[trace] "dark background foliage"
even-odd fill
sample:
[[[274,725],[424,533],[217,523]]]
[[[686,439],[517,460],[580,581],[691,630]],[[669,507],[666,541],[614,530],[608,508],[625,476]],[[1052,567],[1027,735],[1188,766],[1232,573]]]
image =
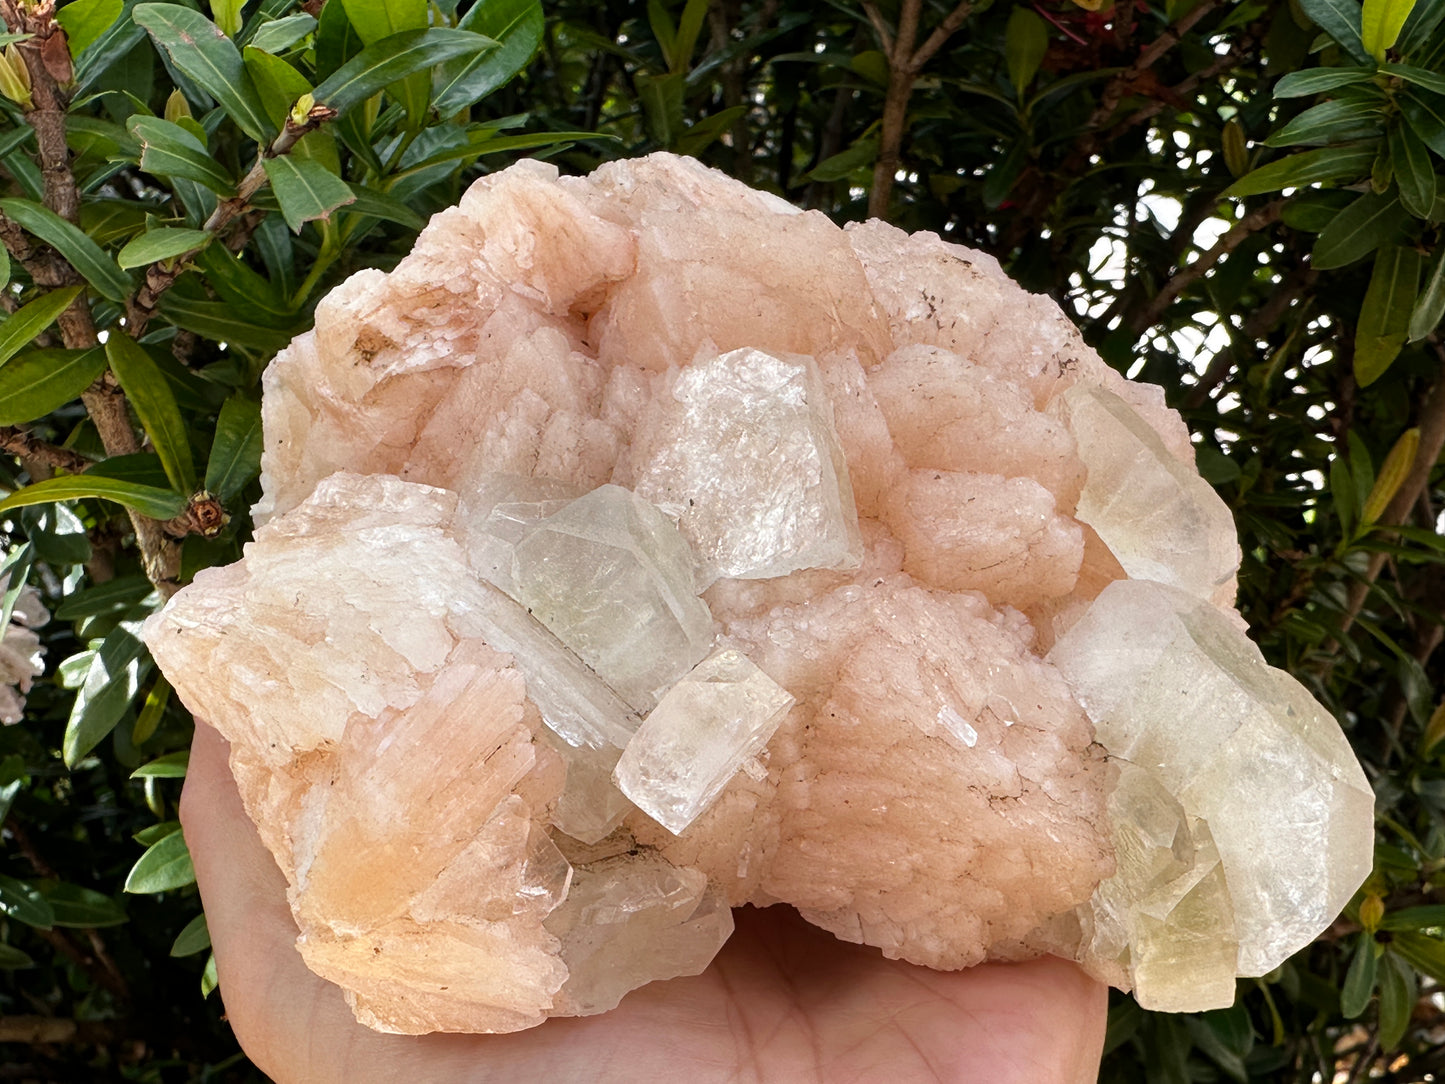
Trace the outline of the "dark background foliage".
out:
[[[11,605],[22,581],[36,587],[54,616],[39,632],[47,657],[20,724],[0,729],[0,1079],[257,1080],[220,1019],[188,857],[173,818],[192,725],[134,637],[137,623],[198,568],[236,558],[257,489],[259,373],[332,285],[357,268],[394,264],[428,214],[454,202],[472,178],[532,153],[579,172],[609,158],[671,148],[844,222],[874,214],[991,252],[1029,289],[1055,296],[1113,366],[1163,387],[1197,434],[1199,466],[1234,510],[1244,550],[1240,604],[1267,656],[1302,679],[1341,720],[1379,793],[1376,873],[1318,943],[1264,978],[1241,980],[1233,1009],[1194,1016],[1154,1016],[1116,994],[1102,1079],[1121,1082],[1426,1080],[1445,1063],[1445,713],[1442,709],[1441,443],[1445,438],[1445,181],[1445,0],[1044,0],[943,5],[927,0],[439,0],[217,0],[186,5],[94,0],[0,0],[7,33],[0,68],[0,263],[0,475]]]

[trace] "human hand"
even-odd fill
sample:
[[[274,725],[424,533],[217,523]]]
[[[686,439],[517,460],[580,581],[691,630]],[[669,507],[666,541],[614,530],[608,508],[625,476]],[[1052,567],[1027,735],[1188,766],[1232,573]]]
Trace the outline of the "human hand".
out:
[[[1022,964],[989,964],[958,972],[940,972],[885,959],[873,948],[840,942],[783,907],[736,910],[737,930],[703,975],[650,984],[629,994],[617,1009],[599,1016],[555,1019],[517,1034],[401,1036],[378,1034],[355,1022],[338,988],[310,972],[293,946],[297,931],[286,902],[284,878],[245,813],[227,764],[229,745],[212,728],[198,725],[181,804],[181,817],[206,910],[227,1017],[251,1061],[280,1084],[395,1082],[598,1082],[642,1080],[708,1082],[986,1082],[990,1084],[1085,1084],[1096,1079],[1104,1035],[1107,991],[1071,964],[1050,957]]]

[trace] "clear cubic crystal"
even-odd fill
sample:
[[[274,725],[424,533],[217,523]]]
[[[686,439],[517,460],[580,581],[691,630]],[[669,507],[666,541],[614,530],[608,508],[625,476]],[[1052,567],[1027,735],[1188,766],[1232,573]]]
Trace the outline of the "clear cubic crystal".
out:
[[[1238,947],[1238,974],[1263,975],[1308,943],[1335,917],[1371,870],[1373,859],[1373,794],[1338,724],[1292,676],[1268,666],[1258,648],[1218,609],[1177,588],[1149,581],[1123,580],[1108,585],[1077,624],[1058,640],[1049,655],[1095,724],[1098,740],[1109,752],[1153,773],[1189,816],[1206,822],[1215,843],[1232,902]]]
[[[1092,527],[1131,577],[1172,584],[1207,600],[1229,585],[1240,562],[1236,528],[1228,507],[1198,472],[1171,453],[1156,433],[1125,400],[1101,387],[1079,383],[1063,394],[1067,420],[1088,473],[1075,517]]]
[[[706,604],[697,596],[693,554],[674,523],[649,503],[623,487],[607,484],[568,504],[539,522],[514,546],[517,599],[628,703],[642,710],[656,703],[656,696],[703,657],[711,646],[714,625]]]
[[[576,869],[567,900],[547,917],[544,927],[561,941],[561,957],[568,969],[568,978],[557,997],[557,1008],[571,1015],[589,1015],[610,1010],[631,990],[650,982],[703,972],[734,929],[731,912],[718,888],[709,886],[707,876],[700,870],[675,866],[654,852],[645,851],[602,861]]]
[[[806,568],[857,567],[861,559],[861,541],[853,495],[826,391],[811,358],[780,359],[756,349],[743,349],[694,361],[677,375],[671,402],[663,404],[643,460],[634,464],[637,492],[673,516],[699,555],[709,577],[770,578]]]
[[[766,745],[795,699],[739,651],[724,648],[702,662],[668,692],[646,719],[620,758],[613,777],[630,800],[674,834],[679,834],[714,801],[740,767]]]
[[[458,520],[462,527],[469,562],[482,578],[516,598],[515,546],[538,523],[581,495],[576,487],[553,479],[503,474],[483,476],[472,493],[462,500]]]

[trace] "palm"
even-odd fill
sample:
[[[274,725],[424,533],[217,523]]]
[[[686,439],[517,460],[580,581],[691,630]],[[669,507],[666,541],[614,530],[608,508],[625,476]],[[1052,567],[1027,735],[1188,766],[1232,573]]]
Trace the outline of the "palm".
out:
[[[1071,965],[1051,959],[946,974],[883,959],[874,949],[843,944],[781,907],[737,911],[738,930],[705,974],[641,988],[609,1014],[556,1021],[512,1036],[382,1036],[356,1024],[337,990],[307,971],[291,944],[295,936],[280,874],[246,818],[225,764],[226,744],[205,726],[197,734],[181,811],[207,909],[228,1016],[249,1056],[278,1081],[542,1081],[683,1080],[698,1084],[714,1081],[908,1081],[1080,1082],[1094,1079],[1102,1040],[1105,992]]]

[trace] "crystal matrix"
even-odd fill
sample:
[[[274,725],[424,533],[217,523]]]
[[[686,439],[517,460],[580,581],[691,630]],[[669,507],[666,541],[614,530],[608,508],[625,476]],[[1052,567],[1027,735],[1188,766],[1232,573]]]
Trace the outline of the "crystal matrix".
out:
[[[1267,972],[1327,924],[1370,865],[1370,794],[1337,726],[1292,680],[1266,666],[1231,607],[1238,552],[1228,511],[1196,473],[1188,435],[1159,392],[1107,369],[1052,302],[1019,291],[987,255],[873,222],[842,229],[684,159],[657,154],[572,179],[530,162],[482,179],[428,227],[393,272],[362,271],[337,288],[265,374],[262,524],[240,564],[203,573],[145,627],[146,642],[188,706],[227,736],[244,802],[288,881],[300,952],[370,1026],[399,1032],[517,1030],[552,1016],[606,1011],[635,986],[703,969],[731,931],[730,905],[785,902],[836,935],[935,968],[1059,953],[1166,1010],[1227,1004],[1237,975]]]

